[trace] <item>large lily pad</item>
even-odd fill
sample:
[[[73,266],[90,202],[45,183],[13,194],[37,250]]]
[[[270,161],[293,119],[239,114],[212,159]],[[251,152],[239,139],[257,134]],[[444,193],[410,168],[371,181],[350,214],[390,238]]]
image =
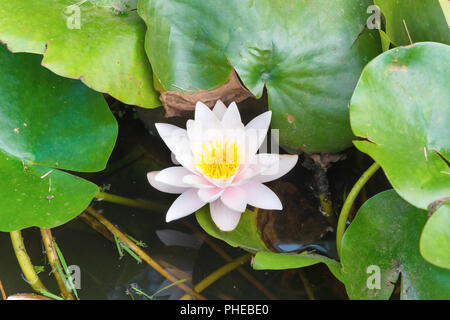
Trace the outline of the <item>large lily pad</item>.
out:
[[[350,112],[351,124],[355,135],[365,138],[365,141],[356,141],[355,144],[358,149],[368,154],[380,164],[394,188],[405,200],[422,209],[426,209],[431,202],[450,196],[450,169],[448,163],[450,156],[450,75],[448,71],[450,67],[450,46],[438,43],[419,43],[409,47],[398,47],[384,53],[369,63],[362,74],[351,101]]]
[[[89,87],[97,91],[106,93],[126,103],[146,107],[153,107],[161,105],[153,86],[153,79],[151,67],[145,54],[144,43],[145,25],[135,11],[121,13],[120,10],[129,10],[125,4],[135,5],[135,1],[116,0],[100,1],[42,0],[40,1],[23,0],[19,1],[3,1],[0,7],[0,40],[8,45],[10,51],[44,54],[42,64],[58,75],[70,78],[79,79]]]
[[[304,149],[308,152],[321,151],[338,152],[351,145],[352,134],[348,119],[348,103],[363,66],[381,51],[378,32],[363,30],[368,16],[366,11],[371,1],[340,0],[336,1],[318,0],[295,1],[251,0],[218,0],[213,2],[201,0],[139,0],[138,11],[147,24],[146,49],[157,78],[165,90],[189,93],[204,89],[213,89],[225,83],[234,67],[244,84],[255,96],[260,97],[265,85],[268,91],[269,107],[273,112],[272,127],[280,129],[280,144],[294,153]]]
[[[420,241],[420,250],[423,257],[431,263],[444,268],[450,269],[450,202],[446,202],[439,207],[432,215],[427,222],[423,230]]]
[[[340,263],[334,260],[318,254],[291,254],[267,252],[258,252],[254,257],[252,265],[255,270],[267,270],[265,269],[275,270],[292,269],[305,267],[317,264],[318,263],[322,263],[326,264],[331,272],[339,280],[343,282]]]
[[[85,172],[92,172],[104,169],[115,142],[117,134],[117,124],[102,95],[91,90],[78,81],[59,77],[39,65],[39,55],[9,53],[5,46],[0,45],[0,156],[0,198],[0,231],[9,231],[34,226],[50,228],[66,222],[84,210],[98,191],[98,187],[94,184],[57,169]]]
[[[342,273],[347,292],[351,299],[389,299],[394,289],[396,281],[401,277],[401,299],[450,299],[450,270],[443,269],[435,266],[424,260],[419,251],[419,243],[421,231],[427,220],[427,211],[419,209],[409,204],[399,197],[394,190],[388,190],[377,195],[365,202],[358,212],[355,219],[344,234],[341,253]],[[376,278],[379,274],[379,284]]]
[[[409,45],[410,43],[409,35],[413,42],[431,41],[450,44],[450,36],[449,25],[446,20],[443,10],[438,0],[374,0],[374,3],[379,6],[386,20],[386,32],[392,42],[396,45]]]

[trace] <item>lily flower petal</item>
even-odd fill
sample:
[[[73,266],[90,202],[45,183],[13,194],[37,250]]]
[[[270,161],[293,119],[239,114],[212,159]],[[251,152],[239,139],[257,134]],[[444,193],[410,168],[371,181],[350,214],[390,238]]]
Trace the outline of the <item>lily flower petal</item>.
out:
[[[186,149],[186,145],[189,141],[188,136],[186,130],[170,124],[164,123],[156,123],[155,126],[159,134],[164,142],[175,155],[183,153]]]
[[[239,187],[245,190],[246,195],[246,199],[249,205],[259,208],[269,210],[282,210],[282,204],[277,195],[269,188],[261,183],[251,181]]]
[[[196,211],[205,205],[206,203],[199,198],[197,194],[197,190],[192,188],[182,193],[173,203],[169,209],[166,216],[166,223],[186,216]]]
[[[223,127],[229,129],[242,129],[244,128],[238,108],[235,102],[232,102],[227,109],[221,121]]]
[[[227,108],[224,103],[220,100],[218,100],[215,105],[213,109],[214,114],[216,115],[219,120],[222,120],[223,117],[227,109]]]
[[[162,183],[173,186],[178,187],[190,188],[191,186],[183,182],[183,177],[187,175],[190,175],[192,173],[190,171],[181,166],[178,166],[174,167],[170,167],[162,170],[156,175],[155,180],[161,183]]]
[[[221,197],[222,202],[229,208],[235,211],[237,211],[241,212],[245,211],[247,205],[246,196],[245,190],[239,187],[233,187],[229,186],[231,187],[226,188]]]
[[[190,174],[183,177],[183,182],[191,187],[198,188],[213,188],[214,186],[213,184],[208,181],[208,180],[201,176],[192,174]]]
[[[151,186],[160,191],[163,192],[174,194],[180,194],[188,190],[188,188],[181,187],[177,187],[173,186],[160,182],[155,179],[156,175],[161,171],[152,171],[154,172],[149,172],[147,175],[148,180]]]
[[[221,124],[220,120],[217,117],[210,108],[206,106],[206,105],[199,101],[196,105],[194,118],[195,118],[196,123],[197,121],[202,124],[203,124],[205,129],[210,128],[216,128],[220,126]]]
[[[270,166],[261,171],[258,176],[255,177],[251,180],[263,183],[275,180],[283,176],[287,173],[294,168],[298,160],[298,155],[279,155],[279,159],[277,163],[274,163]]]
[[[198,195],[201,200],[207,203],[208,203],[212,202],[216,200],[223,194],[224,190],[225,189],[214,187],[212,188],[207,188],[199,189],[198,191]]]
[[[220,199],[210,203],[210,209],[211,217],[214,222],[218,228],[222,231],[228,232],[234,230],[237,226],[240,220],[242,212],[236,211],[231,209],[224,205]]]

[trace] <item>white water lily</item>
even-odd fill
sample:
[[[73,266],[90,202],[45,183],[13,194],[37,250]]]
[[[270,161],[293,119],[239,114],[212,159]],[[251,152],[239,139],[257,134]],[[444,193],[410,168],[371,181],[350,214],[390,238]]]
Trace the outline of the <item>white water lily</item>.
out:
[[[237,106],[233,101],[228,108],[219,100],[211,111],[204,103],[198,102],[195,109],[195,119],[187,121],[186,130],[169,124],[161,123],[155,124],[158,132],[181,166],[176,166],[148,173],[148,180],[153,187],[163,192],[181,194],[170,207],[166,216],[167,222],[187,216],[209,203],[211,218],[221,231],[233,231],[238,224],[241,216],[248,205],[258,208],[270,210],[282,210],[282,205],[277,195],[263,183],[278,179],[294,167],[298,159],[298,155],[282,155],[271,153],[257,153],[267,134],[271,118],[271,110],[256,117],[244,127]]]

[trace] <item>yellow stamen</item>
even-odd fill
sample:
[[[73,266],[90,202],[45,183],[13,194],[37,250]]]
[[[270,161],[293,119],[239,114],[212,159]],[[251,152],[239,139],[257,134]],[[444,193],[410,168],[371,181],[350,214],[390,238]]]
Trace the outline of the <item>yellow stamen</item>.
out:
[[[216,179],[227,178],[231,177],[235,172],[239,166],[238,145],[234,142],[230,142],[228,141],[224,143],[220,140],[216,140],[215,142],[211,141],[207,144],[202,144],[203,153],[199,156],[196,164],[197,166],[205,176]]]

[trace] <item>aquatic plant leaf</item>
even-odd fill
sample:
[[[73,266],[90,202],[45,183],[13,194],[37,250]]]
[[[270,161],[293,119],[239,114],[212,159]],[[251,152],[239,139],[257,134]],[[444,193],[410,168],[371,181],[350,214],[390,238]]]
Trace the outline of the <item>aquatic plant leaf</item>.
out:
[[[268,91],[269,107],[273,112],[271,128],[280,129],[280,145],[291,152],[340,151],[350,146],[353,136],[348,121],[348,103],[363,66],[381,51],[378,31],[364,29],[368,15],[366,11],[371,2],[367,0],[360,1],[346,0],[333,1],[319,0],[293,1],[251,0],[219,0],[212,2],[200,0],[141,0],[138,5],[138,12],[148,26],[146,37],[146,51],[158,81],[165,90],[192,93],[202,89],[211,90],[224,84],[235,69],[245,86],[257,97],[261,97],[265,85]]]
[[[77,1],[67,0],[23,0],[21,1],[4,1],[0,7],[0,40],[8,45],[9,49],[14,52],[25,52],[43,54],[42,65],[61,76],[80,80],[94,90],[108,94],[125,103],[149,108],[161,105],[153,85],[152,69],[145,53],[144,45],[145,25],[135,11],[128,11],[136,6],[136,1],[116,0]]]
[[[117,124],[102,95],[89,89],[78,81],[59,77],[40,66],[40,56],[21,53],[14,54],[9,52],[4,45],[0,45],[0,178],[1,182],[0,187],[0,231],[10,231],[35,226],[50,228],[64,223],[73,218],[84,210],[97,192],[98,188],[95,184],[60,170],[92,172],[104,169],[115,142],[117,134]]]
[[[420,240],[420,251],[422,255],[426,260],[435,265],[444,268],[450,269],[450,202],[446,202],[437,209],[428,220],[422,232]]]
[[[399,1],[385,0],[374,0],[375,5],[379,6],[386,20],[386,33],[394,44],[398,46],[403,45],[410,45],[409,35],[413,43],[427,41],[431,41],[450,44],[450,38],[449,25],[446,20],[443,10],[438,0],[403,0]]]
[[[234,247],[240,247],[248,251],[253,252],[264,251],[268,250],[266,246],[261,238],[260,231],[258,230],[256,218],[257,214],[249,209],[242,213],[238,226],[232,232],[224,232],[219,229],[211,218],[210,213],[209,205],[206,205],[195,213],[197,220],[202,227],[209,235],[222,240]]]
[[[365,202],[359,210],[354,220],[344,234],[341,254],[342,274],[348,295],[352,299],[389,299],[399,278],[401,283],[400,299],[450,299],[450,270],[437,267],[424,260],[419,251],[419,245],[420,235],[427,220],[427,211],[419,209],[406,202],[392,189],[378,194]]]
[[[425,209],[434,201],[450,196],[450,168],[448,162],[450,158],[450,92],[449,88],[450,80],[450,47],[444,44],[424,42],[408,47],[400,47],[392,49],[382,54],[369,63],[364,70],[351,100],[350,111],[351,126],[355,135],[366,139],[353,142],[359,150],[369,155],[380,164],[392,185],[402,198],[420,208]]]
[[[283,253],[263,252],[259,252],[255,255],[252,266],[256,270],[277,270],[301,268],[319,263],[323,263],[327,265],[329,269],[336,278],[342,282],[343,282],[340,263],[327,257],[317,254],[291,254]]]

